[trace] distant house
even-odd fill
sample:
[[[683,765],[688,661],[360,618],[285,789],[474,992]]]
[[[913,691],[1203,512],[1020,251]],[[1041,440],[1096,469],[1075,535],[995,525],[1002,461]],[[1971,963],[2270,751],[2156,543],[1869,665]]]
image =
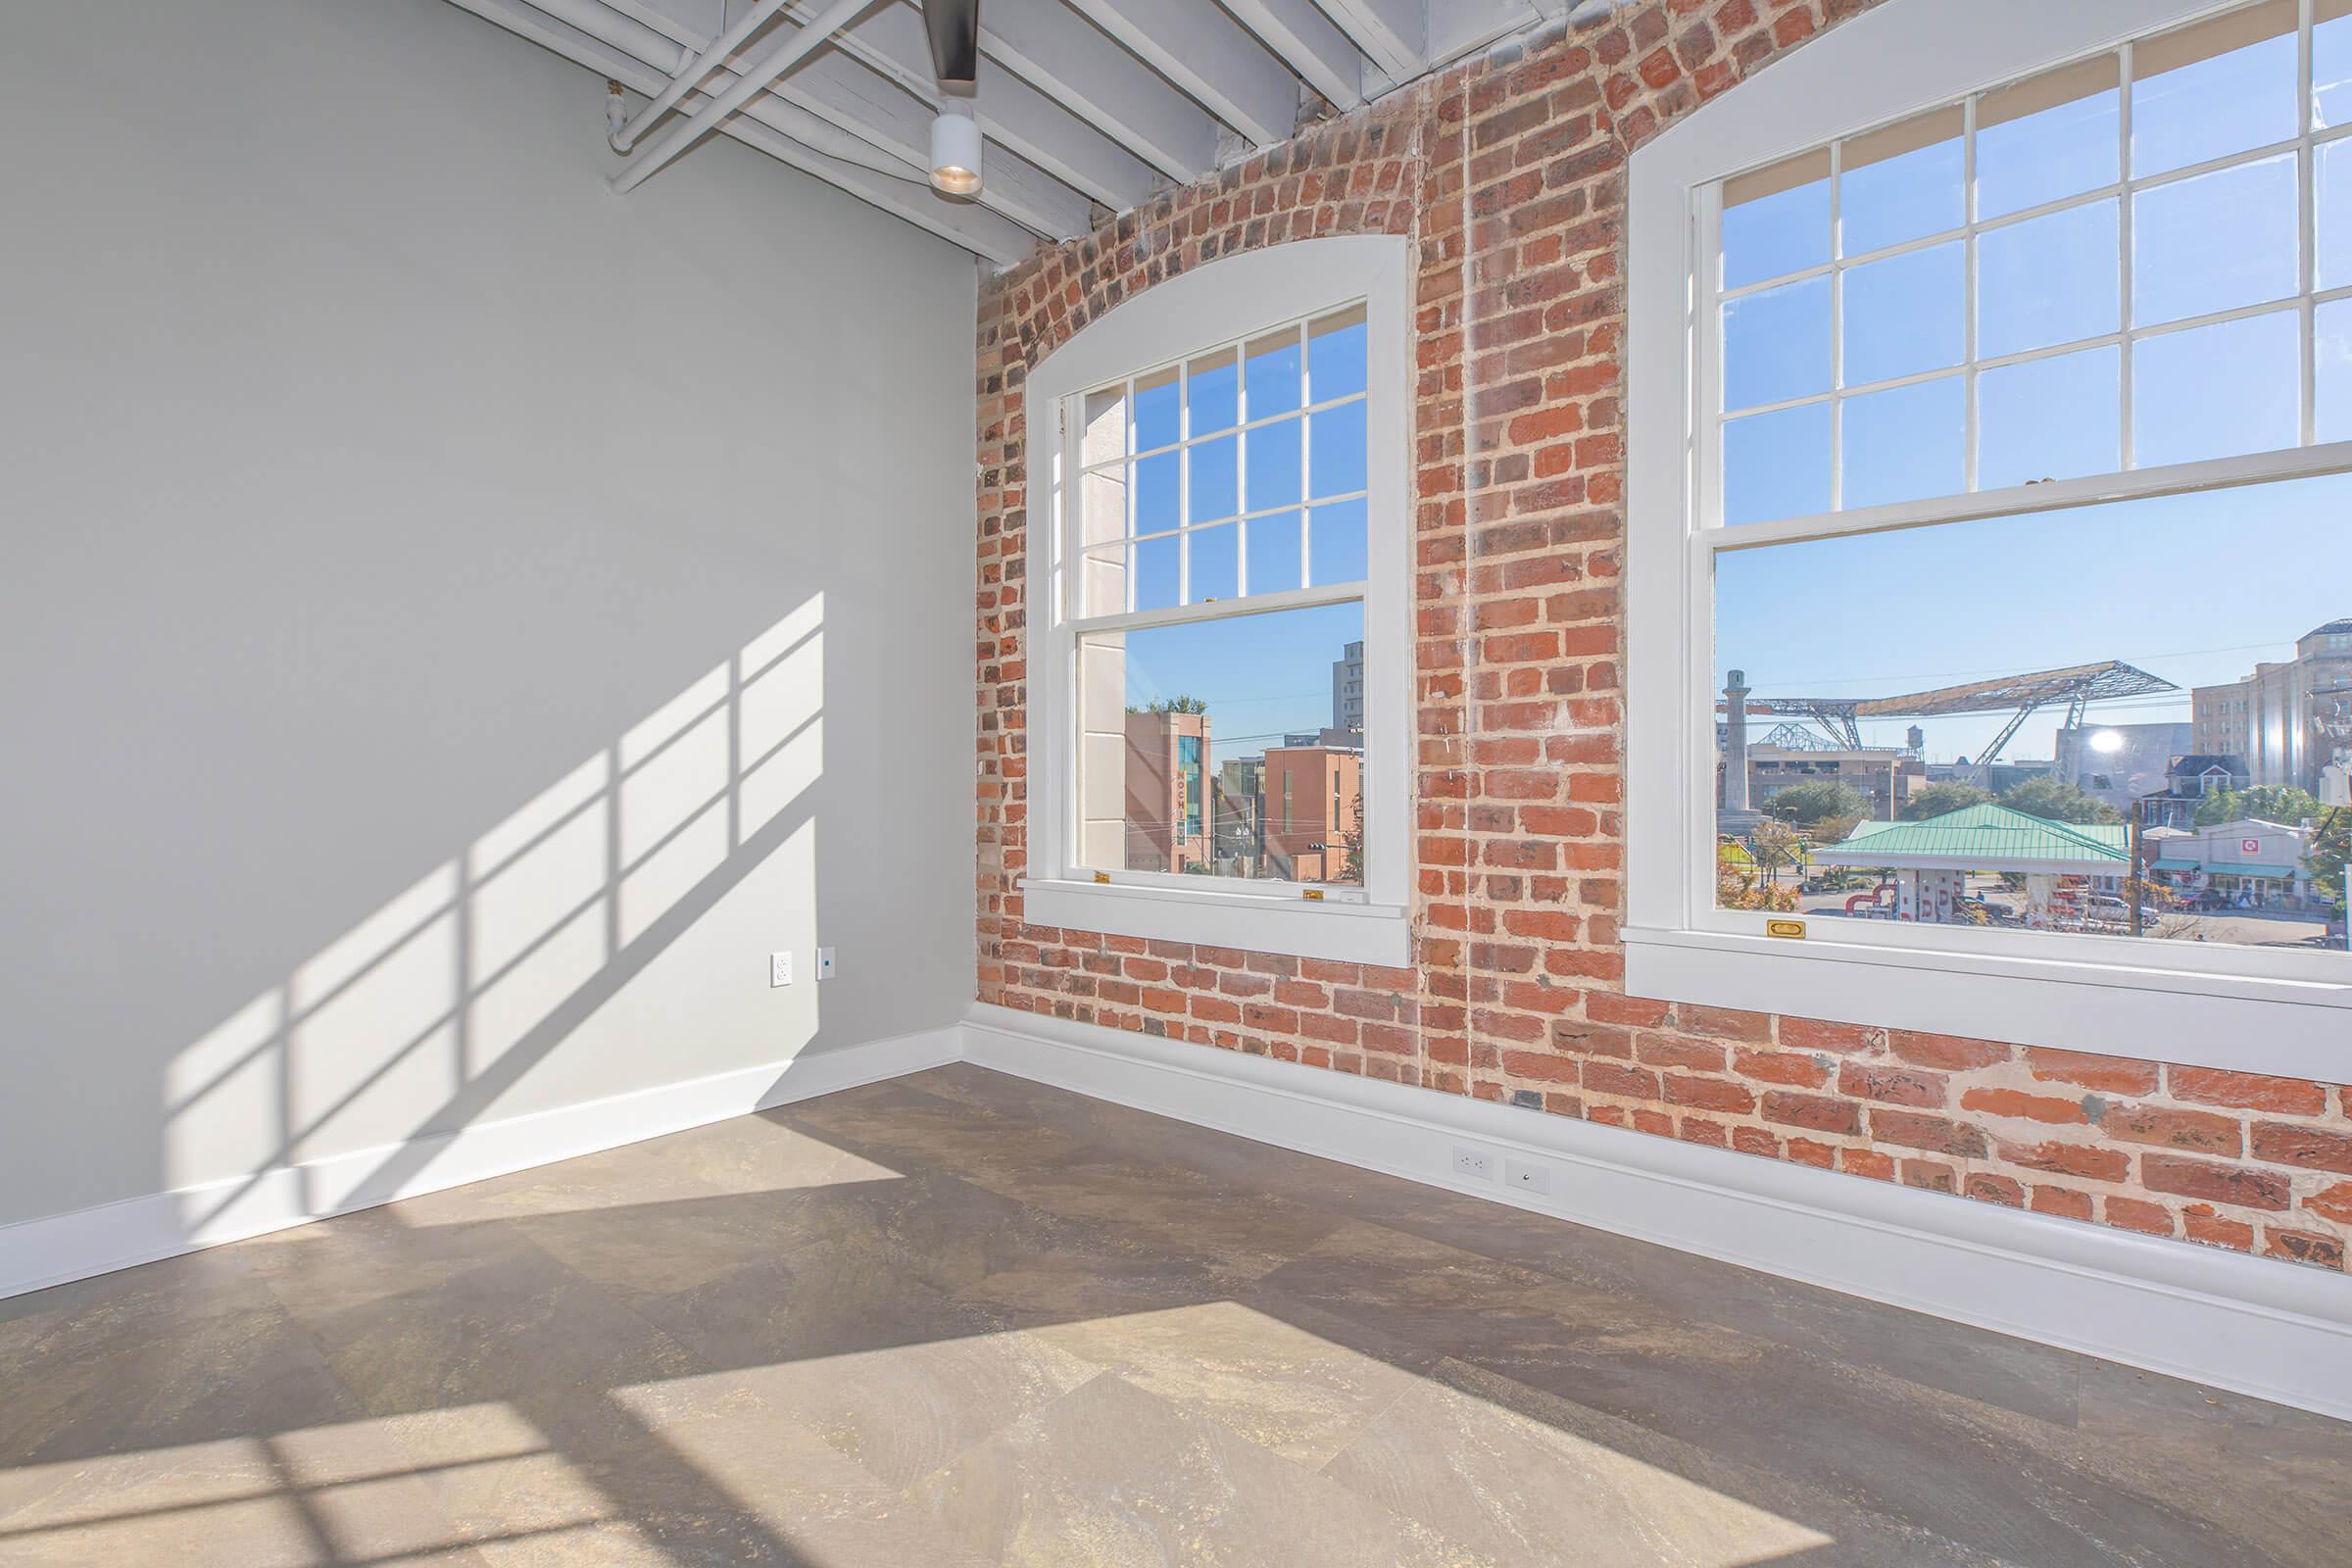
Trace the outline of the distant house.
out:
[[[2251,780],[2245,760],[2235,755],[2195,753],[2175,758],[2167,769],[2167,788],[2141,798],[2146,827],[2193,828],[2195,812],[2207,797],[2247,789]]]
[[[2265,900],[2305,900],[2311,896],[2310,877],[2302,862],[2311,850],[2312,831],[2308,828],[2249,818],[2183,832],[2167,832],[2160,840],[2151,834],[2149,871],[2183,894],[2214,891],[2232,897],[2242,894]]]

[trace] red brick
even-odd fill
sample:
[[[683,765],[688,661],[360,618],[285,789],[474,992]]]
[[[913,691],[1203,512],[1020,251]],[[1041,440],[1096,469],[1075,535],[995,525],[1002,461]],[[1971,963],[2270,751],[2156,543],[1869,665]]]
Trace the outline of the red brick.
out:
[[[1728,1080],[1668,1073],[1663,1080],[1665,1098],[1668,1102],[1737,1114],[1747,1114],[1754,1108],[1755,1097],[1748,1089]]]
[[[2203,1160],[2151,1152],[2141,1158],[2141,1179],[2148,1190],[2248,1208],[2278,1211],[2288,1208],[2292,1192],[2284,1176]]]
[[[1891,1053],[1900,1059],[1915,1065],[1948,1071],[1960,1071],[1985,1067],[2010,1058],[2014,1048],[2004,1044],[1944,1035],[1896,1030],[1889,1033],[1888,1042]]]
[[[2339,1240],[2322,1234],[2264,1227],[2264,1252],[2269,1255],[2338,1269],[2343,1267],[2345,1259],[2344,1246]]]
[[[1976,1088],[1965,1091],[1961,1099],[1962,1108],[1995,1116],[2053,1124],[2085,1124],[2090,1117],[2081,1102],[2033,1095],[2014,1090],[1991,1088]]]
[[[2025,1168],[2107,1181],[2122,1181],[2129,1171],[2129,1155],[2121,1151],[2090,1145],[2046,1141],[2032,1147],[2001,1142],[1995,1145],[1996,1157],[2007,1163]]]
[[[1839,1065],[1837,1088],[1842,1093],[1876,1101],[1918,1107],[1942,1107],[1946,1102],[1948,1088],[1944,1079],[1936,1075],[1848,1060]]]
[[[2092,1219],[2092,1201],[2090,1195],[2077,1190],[2037,1184],[2032,1191],[2030,1206],[2034,1211],[2082,1220]]]
[[[2317,1116],[2327,1112],[2326,1087],[2309,1080],[2176,1065],[2166,1068],[2168,1088],[2174,1099],[2293,1115]]]
[[[2269,1162],[2352,1175],[2352,1135],[2318,1128],[2267,1121],[2256,1124],[2252,1130],[2251,1151],[2255,1158]]]
[[[2108,1224],[2159,1236],[2173,1236],[2176,1228],[2173,1213],[2159,1203],[2118,1196],[2105,1199],[2104,1216]]]
[[[1861,1108],[1852,1102],[1835,1098],[1776,1091],[1764,1096],[1761,1115],[1769,1122],[1837,1134],[1853,1135],[1861,1131]]]
[[[2064,1082],[2110,1094],[2145,1094],[2156,1091],[2159,1069],[2154,1063],[2134,1059],[2044,1048],[2031,1048],[2025,1053],[2029,1069],[2036,1080]]]
[[[1967,1124],[1918,1112],[1873,1107],[1870,1113],[1871,1132],[1876,1141],[1967,1158],[1984,1158],[1987,1148],[1983,1130]]]
[[[1871,1050],[1876,1043],[1873,1032],[1857,1025],[1800,1018],[1784,1017],[1779,1021],[1778,1040],[1784,1049],[1850,1054]]]
[[[2100,1125],[2108,1137],[2124,1142],[2231,1155],[2241,1153],[2243,1146],[2243,1128],[2237,1120],[2212,1112],[2176,1109],[2152,1105],[2126,1104],[2109,1107]]]
[[[2352,1225],[2352,1182],[2341,1182],[2327,1188],[2304,1200],[2303,1205],[2306,1210],[2348,1225]]]

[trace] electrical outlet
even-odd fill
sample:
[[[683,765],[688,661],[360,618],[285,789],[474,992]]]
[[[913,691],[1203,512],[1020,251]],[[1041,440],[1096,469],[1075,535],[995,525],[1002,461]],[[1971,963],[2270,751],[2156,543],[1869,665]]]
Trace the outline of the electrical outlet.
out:
[[[793,983],[792,955],[788,952],[771,952],[769,969],[769,983],[771,988],[787,987]]]
[[[835,950],[830,947],[821,947],[816,950],[816,978],[821,981],[833,978],[835,974]]]
[[[1452,1168],[1455,1173],[1483,1180],[1492,1180],[1494,1175],[1492,1155],[1484,1152],[1458,1147],[1452,1151]]]
[[[1530,1162],[1514,1159],[1505,1161],[1505,1181],[1516,1190],[1547,1195],[1551,1187],[1547,1168]]]

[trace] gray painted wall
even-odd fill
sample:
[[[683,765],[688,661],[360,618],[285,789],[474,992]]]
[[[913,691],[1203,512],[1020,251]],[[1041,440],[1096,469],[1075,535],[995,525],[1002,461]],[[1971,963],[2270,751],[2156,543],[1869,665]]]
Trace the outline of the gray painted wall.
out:
[[[721,137],[624,199],[609,193],[600,80],[438,0],[119,0],[8,6],[0,19],[0,94],[26,130],[0,175],[8,257],[0,306],[0,812],[8,886],[0,919],[0,1222],[62,1211],[949,1023],[970,990],[969,606],[974,271],[963,254]],[[800,983],[770,992],[765,954],[795,948]],[[819,938],[840,952],[837,979],[814,982]]]

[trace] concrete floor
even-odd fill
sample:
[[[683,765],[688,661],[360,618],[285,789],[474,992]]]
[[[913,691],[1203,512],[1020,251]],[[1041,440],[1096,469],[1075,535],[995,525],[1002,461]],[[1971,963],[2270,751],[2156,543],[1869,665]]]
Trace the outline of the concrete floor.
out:
[[[2343,1564],[2352,1506],[2352,1427],[1833,1295],[956,1066],[0,1303],[0,1563],[211,1565],[433,1563],[1183,1564]]]

